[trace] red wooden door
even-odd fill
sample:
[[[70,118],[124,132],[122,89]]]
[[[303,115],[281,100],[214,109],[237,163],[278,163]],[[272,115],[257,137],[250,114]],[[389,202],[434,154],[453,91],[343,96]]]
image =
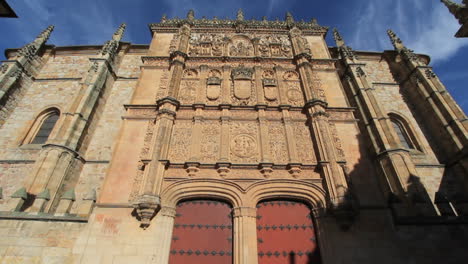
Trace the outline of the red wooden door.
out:
[[[257,207],[257,227],[258,249],[258,259],[259,264],[314,264],[321,263],[315,232],[310,209],[304,204],[299,202],[283,201],[268,201],[259,203]]]
[[[226,203],[217,201],[205,200],[193,200],[179,203],[176,210],[176,215],[171,246],[169,264],[228,264],[232,263],[232,222],[231,207]]]

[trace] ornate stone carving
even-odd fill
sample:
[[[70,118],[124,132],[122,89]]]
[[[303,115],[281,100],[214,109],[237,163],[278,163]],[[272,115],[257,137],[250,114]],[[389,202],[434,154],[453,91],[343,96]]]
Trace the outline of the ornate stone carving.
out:
[[[271,36],[260,36],[259,38],[258,45],[259,55],[263,57],[292,57],[292,48],[291,43],[288,37],[284,36],[273,35]]]
[[[284,164],[288,163],[289,159],[288,150],[287,150],[284,124],[281,122],[276,122],[270,121],[269,123],[268,121],[269,143],[272,160],[275,164]]]
[[[170,151],[168,157],[171,162],[182,163],[188,160],[190,154],[189,152],[191,144],[192,130],[192,121],[180,120],[175,122],[173,129],[171,140]]]
[[[221,72],[217,70],[211,70],[209,73],[208,78],[206,82],[206,95],[209,100],[216,100],[220,97],[221,91]]]
[[[296,140],[296,147],[299,159],[303,164],[315,164],[316,162],[315,154],[310,132],[309,127],[305,123],[301,122],[295,122],[293,127]]]
[[[179,42],[179,36],[178,34],[174,34],[169,46],[169,54],[170,54],[177,50],[177,49]]]
[[[242,65],[232,70],[231,76],[232,80],[232,91],[234,99],[240,101],[240,104],[245,105],[249,104],[249,98],[253,97],[253,93],[254,83],[252,79],[253,73],[254,72],[252,68],[247,68]]]
[[[287,87],[286,94],[288,101],[288,103],[294,106],[303,106],[304,102],[303,96],[302,92],[300,88],[300,84],[297,82],[293,82],[289,83],[286,83]]]
[[[164,69],[161,77],[157,94],[156,99],[157,100],[165,97],[168,95],[168,91],[169,75],[169,71],[166,69]]]
[[[333,122],[329,122],[330,131],[334,141],[334,147],[335,145],[338,160],[342,160],[343,161],[345,160],[345,156],[340,137],[339,138],[338,132],[336,126]]]
[[[220,125],[218,121],[204,121],[202,124],[201,152],[201,160],[205,163],[215,163],[219,159],[220,143]]]
[[[431,70],[433,69],[428,68],[425,70],[425,74],[428,79],[431,79],[436,77],[436,74]]]
[[[254,52],[253,45],[249,38],[243,36],[239,36],[237,37],[233,37],[228,49],[229,51],[229,56],[238,57],[248,57],[253,56]]]
[[[283,78],[285,80],[299,80],[299,74],[297,72],[293,71],[288,71],[284,73]]]
[[[188,80],[183,80],[181,84],[181,85],[179,93],[179,99],[182,104],[190,104],[194,103],[196,96],[196,88],[198,85],[198,81]]]
[[[7,71],[9,67],[7,64],[2,64],[0,67],[0,74],[5,74]]]
[[[187,79],[196,78],[198,77],[198,72],[194,69],[187,69],[184,71],[183,78],[189,78]]]
[[[234,162],[245,163],[243,162],[252,163],[257,163],[259,159],[258,156],[258,143],[257,139],[258,133],[258,126],[256,122],[235,122],[231,124],[230,128],[231,140],[230,144],[231,160]]]
[[[147,127],[143,143],[143,146],[140,152],[140,160],[137,166],[137,173],[133,182],[132,189],[129,198],[129,202],[134,202],[136,198],[141,187],[142,179],[143,181],[143,176],[146,166],[145,160],[150,160],[150,151],[152,139],[154,132],[154,124],[155,124],[154,120],[147,121]]]

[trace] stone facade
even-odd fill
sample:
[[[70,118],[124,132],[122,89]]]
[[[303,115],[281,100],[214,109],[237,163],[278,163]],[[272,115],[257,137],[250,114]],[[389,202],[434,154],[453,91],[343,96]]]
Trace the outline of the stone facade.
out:
[[[461,38],[468,37],[468,2],[467,0],[463,0],[461,4],[454,2],[450,0],[441,0],[441,2],[445,4],[449,10],[455,17],[458,20],[461,27],[457,33],[456,32],[455,37]]]
[[[196,19],[191,10],[185,19],[162,19],[161,23],[149,24],[153,39],[149,45],[134,45],[121,41],[126,25],[121,25],[109,41],[102,46],[54,47],[45,44],[54,27],[49,27],[31,43],[20,49],[7,50],[8,60],[2,64],[0,72],[0,188],[0,235],[0,263],[169,263],[171,243],[178,203],[195,199],[220,200],[232,208],[232,257],[235,264],[268,263],[268,258],[279,258],[280,254],[257,252],[257,207],[271,200],[300,201],[309,208],[322,263],[462,263],[468,256],[464,247],[468,242],[467,118],[428,65],[429,57],[410,51],[392,31],[388,32],[395,49],[383,52],[352,51],[335,29],[336,47],[328,48],[324,39],[329,29],[315,22],[296,22],[289,12],[284,21],[246,21],[241,11],[235,20]],[[45,144],[33,144],[32,140],[50,109],[61,113]]]

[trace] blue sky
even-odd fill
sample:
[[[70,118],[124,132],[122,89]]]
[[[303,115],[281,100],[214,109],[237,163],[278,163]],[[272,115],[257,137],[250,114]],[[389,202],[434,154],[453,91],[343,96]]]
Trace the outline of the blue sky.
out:
[[[124,41],[140,44],[147,44],[151,41],[147,24],[160,21],[162,15],[185,17],[188,9],[193,8],[198,19],[204,16],[211,18],[215,15],[220,18],[229,17],[233,18],[239,8],[243,8],[246,19],[266,17],[284,19],[285,11],[291,11],[296,20],[316,18],[321,25],[338,28],[348,44],[356,50],[382,51],[393,48],[386,34],[386,29],[392,28],[407,45],[416,52],[430,55],[435,71],[464,110],[468,113],[468,94],[467,90],[468,64],[468,38],[458,39],[453,36],[459,27],[458,22],[438,0],[271,0],[136,0],[81,0],[77,1],[53,0],[8,0],[10,5],[18,15],[18,19],[0,18],[0,50],[20,47],[31,40],[48,25],[53,23],[56,27],[48,43],[60,46],[102,44],[109,39],[120,23],[127,22],[127,29]],[[329,33],[326,40],[330,46],[335,46]]]

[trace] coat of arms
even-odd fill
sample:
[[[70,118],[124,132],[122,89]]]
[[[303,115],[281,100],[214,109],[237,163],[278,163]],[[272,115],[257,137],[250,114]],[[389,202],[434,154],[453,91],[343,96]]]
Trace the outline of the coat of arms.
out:
[[[245,100],[250,98],[252,91],[252,83],[253,69],[244,67],[242,64],[241,66],[232,70],[231,76],[233,81],[234,89],[233,89],[235,97],[240,100]]]

